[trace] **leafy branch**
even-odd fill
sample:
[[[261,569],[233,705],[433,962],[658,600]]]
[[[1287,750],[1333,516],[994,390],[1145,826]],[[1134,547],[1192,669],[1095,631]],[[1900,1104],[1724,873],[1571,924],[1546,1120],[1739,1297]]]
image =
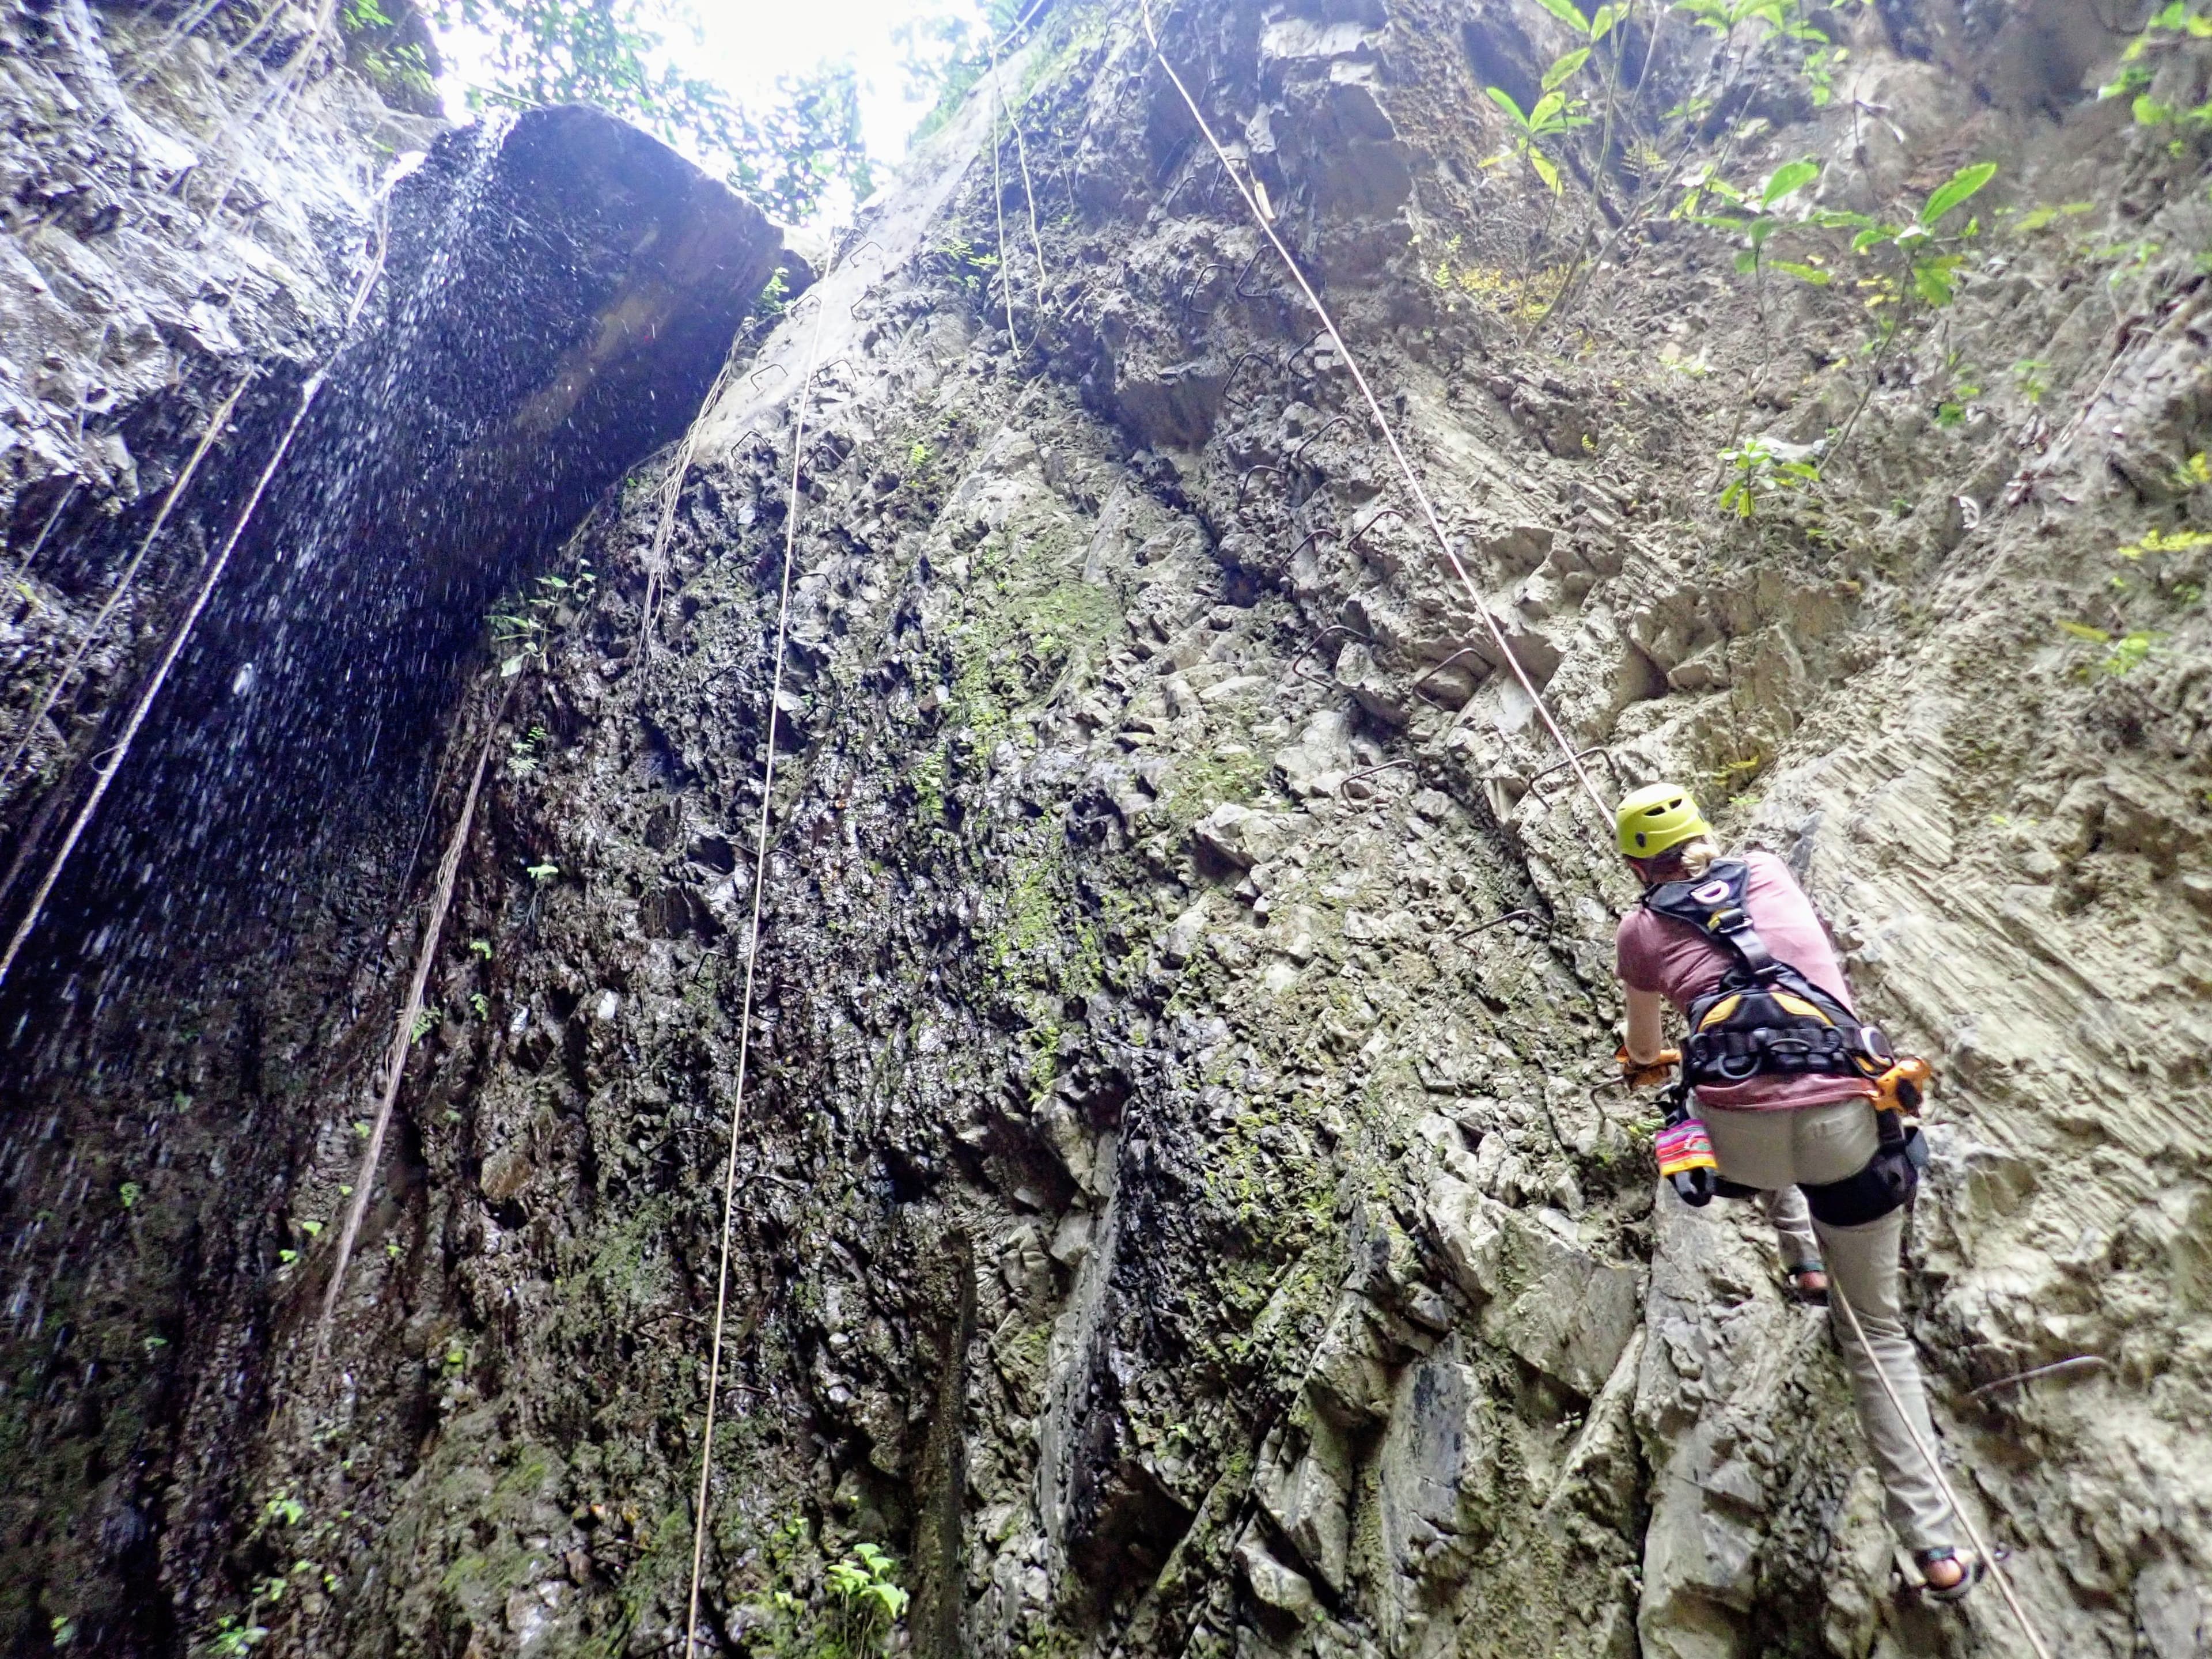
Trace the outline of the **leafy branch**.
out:
[[[587,102],[638,124],[690,154],[772,216],[794,223],[814,216],[829,191],[842,181],[857,199],[873,189],[872,170],[861,133],[857,78],[851,64],[826,64],[810,75],[779,78],[776,103],[763,111],[742,107],[716,82],[685,73],[669,35],[697,27],[672,0],[426,0],[426,15],[441,30],[463,27],[480,33],[490,46],[467,94],[472,106],[496,104],[527,108],[570,102]],[[379,0],[348,0],[349,15],[383,16]]]

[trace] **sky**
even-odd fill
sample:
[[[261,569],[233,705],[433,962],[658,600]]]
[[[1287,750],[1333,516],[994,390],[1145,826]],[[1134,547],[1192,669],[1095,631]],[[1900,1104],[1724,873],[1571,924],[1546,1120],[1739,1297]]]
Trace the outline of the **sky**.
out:
[[[920,9],[910,0],[694,0],[704,39],[701,63],[714,78],[724,80],[743,101],[769,101],[778,74],[803,72],[826,60],[852,59],[862,84],[862,112],[869,149],[877,156],[893,161],[903,155],[908,137],[930,109],[930,101],[909,104],[903,99],[897,54],[891,43],[893,28]],[[983,8],[974,3],[965,8],[980,28]],[[962,9],[957,0],[932,9]]]
[[[671,0],[670,11],[696,22],[696,40],[678,27],[668,37],[689,70],[720,82],[742,103],[763,108],[775,102],[778,76],[803,74],[826,62],[851,61],[859,75],[865,136],[871,155],[892,164],[904,155],[908,137],[933,106],[933,96],[908,101],[892,35],[896,26],[915,14],[965,13],[981,30],[985,7],[980,0]],[[439,40],[450,71],[445,82],[449,113],[458,119],[468,118],[465,89],[468,64],[483,50],[471,41],[472,30],[442,30]],[[836,201],[830,213],[841,218],[850,212],[850,202]]]

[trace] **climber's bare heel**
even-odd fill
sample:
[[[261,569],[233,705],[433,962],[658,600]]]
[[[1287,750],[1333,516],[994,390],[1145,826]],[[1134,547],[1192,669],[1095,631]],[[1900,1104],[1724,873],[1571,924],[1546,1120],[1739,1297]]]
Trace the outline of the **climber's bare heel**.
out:
[[[1790,1293],[1793,1299],[1802,1304],[1826,1307],[1829,1301],[1828,1278],[1824,1266],[1818,1259],[1790,1267],[1785,1270]]]
[[[1963,1557],[1950,1547],[1913,1551],[1913,1561],[1921,1580],[1923,1598],[1937,1603],[1954,1603],[1966,1599],[1984,1575],[1984,1566],[1978,1555],[1970,1553]]]

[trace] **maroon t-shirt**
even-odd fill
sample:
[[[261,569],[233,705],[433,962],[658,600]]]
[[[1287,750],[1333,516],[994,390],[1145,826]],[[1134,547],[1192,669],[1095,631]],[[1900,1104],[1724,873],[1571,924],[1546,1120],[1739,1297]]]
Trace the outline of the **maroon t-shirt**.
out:
[[[1734,960],[1730,953],[1688,923],[1662,916],[1639,906],[1622,917],[1617,933],[1617,974],[1629,988],[1665,995],[1683,1015],[1693,1000],[1717,988]],[[1753,852],[1742,855],[1749,872],[1745,902],[1753,928],[1774,959],[1788,963],[1849,1008],[1853,1006],[1846,981],[1818,913],[1783,862],[1768,853]],[[1705,1105],[1735,1109],[1790,1109],[1875,1096],[1870,1084],[1850,1076],[1802,1075],[1757,1076],[1739,1085],[1701,1086],[1697,1096]]]

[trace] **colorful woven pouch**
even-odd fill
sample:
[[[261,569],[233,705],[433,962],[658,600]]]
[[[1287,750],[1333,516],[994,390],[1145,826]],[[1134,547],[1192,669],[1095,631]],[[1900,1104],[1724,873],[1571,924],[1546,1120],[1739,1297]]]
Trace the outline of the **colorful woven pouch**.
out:
[[[1661,1131],[1654,1143],[1662,1176],[1669,1177],[1699,1168],[1718,1169],[1706,1127],[1700,1119],[1686,1119]]]

